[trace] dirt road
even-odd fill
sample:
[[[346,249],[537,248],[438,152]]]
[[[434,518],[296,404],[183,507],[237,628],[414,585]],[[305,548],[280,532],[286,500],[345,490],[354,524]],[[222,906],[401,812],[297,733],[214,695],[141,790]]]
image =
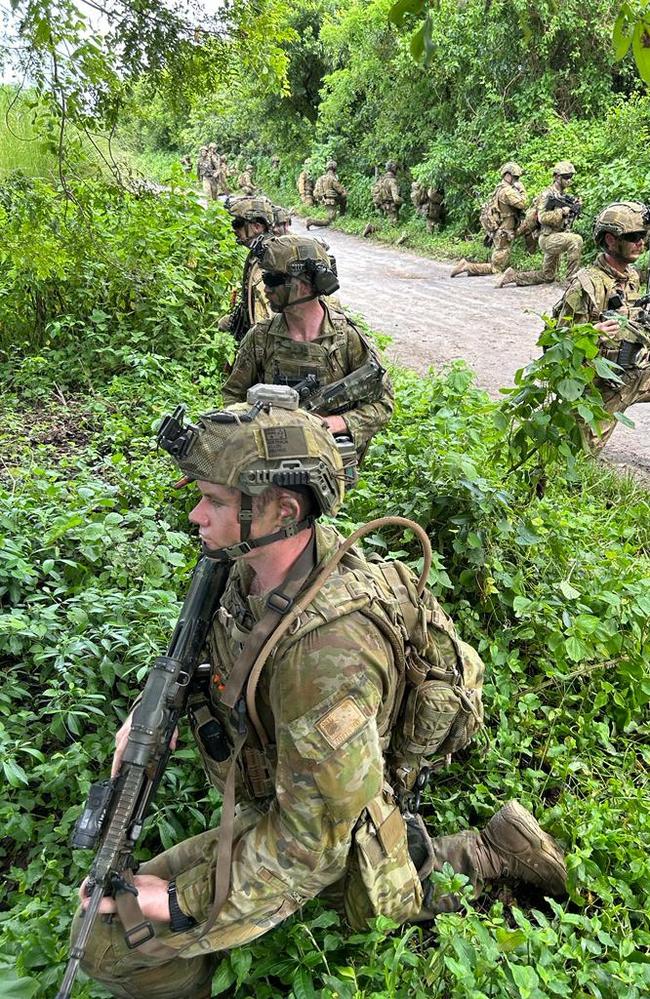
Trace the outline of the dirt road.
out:
[[[431,365],[438,367],[456,358],[463,358],[476,372],[478,384],[496,397],[500,387],[511,384],[514,372],[538,355],[536,341],[542,326],[539,315],[550,310],[562,291],[557,285],[496,289],[493,276],[449,279],[451,265],[421,257],[410,251],[360,239],[328,228],[311,232],[325,238],[336,256],[341,284],[340,300],[364,316],[373,328],[388,334],[394,339],[388,353],[405,365],[423,373]],[[620,425],[603,453],[611,462],[636,469],[643,478],[650,477],[650,405],[645,404],[632,407],[625,413],[637,423],[634,430]],[[296,232],[305,232],[300,220],[294,219],[292,229]]]

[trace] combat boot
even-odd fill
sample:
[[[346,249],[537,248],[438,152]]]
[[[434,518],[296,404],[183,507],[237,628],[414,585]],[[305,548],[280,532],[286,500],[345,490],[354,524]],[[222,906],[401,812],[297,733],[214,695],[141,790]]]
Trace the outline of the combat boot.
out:
[[[362,233],[362,237],[365,238],[372,234],[376,231],[376,227],[371,223],[367,223]]]
[[[467,268],[467,260],[463,258],[455,265],[451,271],[450,276],[451,278],[455,278],[464,272]]]
[[[508,267],[498,279],[495,283],[495,288],[501,288],[505,285],[516,282],[516,272],[514,268]]]
[[[516,800],[511,800],[492,817],[480,835],[481,845],[485,848],[479,852],[479,866],[483,881],[509,879],[524,881],[541,889],[546,895],[559,896],[566,894],[566,884],[567,872],[562,851],[553,838],[542,830],[533,815]]]
[[[305,222],[306,229],[309,231],[312,224],[313,224],[313,220],[311,218],[307,218]]]

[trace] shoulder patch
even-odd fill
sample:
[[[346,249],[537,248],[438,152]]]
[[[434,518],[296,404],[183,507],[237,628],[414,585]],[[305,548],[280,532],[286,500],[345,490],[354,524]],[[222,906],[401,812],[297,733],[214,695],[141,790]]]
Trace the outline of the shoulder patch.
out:
[[[324,714],[316,723],[316,727],[332,749],[336,750],[342,746],[346,741],[363,728],[367,721],[367,717],[352,696],[347,696]]]

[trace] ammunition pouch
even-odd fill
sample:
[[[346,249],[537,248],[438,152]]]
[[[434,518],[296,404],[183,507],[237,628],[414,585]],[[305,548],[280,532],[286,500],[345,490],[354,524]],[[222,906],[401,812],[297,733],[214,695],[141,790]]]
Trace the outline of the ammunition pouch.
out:
[[[422,906],[423,893],[419,874],[409,852],[409,836],[405,820],[388,787],[370,802],[355,826],[352,837],[352,846],[347,865],[344,889],[344,906],[348,921],[355,930],[367,929],[368,920],[380,915],[388,917],[400,924],[418,915]],[[418,858],[422,853],[420,828],[410,836],[413,842],[417,839]]]

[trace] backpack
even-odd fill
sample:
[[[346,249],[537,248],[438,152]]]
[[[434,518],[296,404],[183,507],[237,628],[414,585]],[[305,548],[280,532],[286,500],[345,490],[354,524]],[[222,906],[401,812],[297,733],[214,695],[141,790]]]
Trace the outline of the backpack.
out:
[[[322,199],[326,193],[325,188],[324,179],[324,175],[320,175],[317,179],[314,186],[313,193],[313,197],[318,201]]]
[[[371,191],[372,202],[375,207],[379,207],[386,202],[391,200],[390,194],[385,177],[379,177],[373,184]]]
[[[398,688],[387,730],[379,734],[388,742],[385,751],[389,779],[398,798],[407,804],[421,772],[443,768],[450,756],[468,745],[483,724],[482,688],[485,668],[477,652],[458,637],[453,624],[424,584],[431,558],[430,540],[419,525],[405,518],[389,516],[374,520],[356,530],[324,565],[310,586],[302,592],[260,653],[248,682],[247,703],[254,703],[254,693],[261,670],[269,655],[291,628],[291,642],[296,641],[323,621],[319,614],[312,622],[308,613],[309,605],[339,563],[352,572],[341,574],[346,586],[339,602],[328,610],[329,621],[356,611],[363,614],[380,630],[392,647],[399,676]],[[384,526],[397,524],[413,531],[423,547],[425,568],[419,580],[408,566],[398,561],[367,560],[356,553],[353,546],[361,537]],[[254,723],[263,746],[269,743],[266,733]]]
[[[502,223],[502,215],[498,205],[497,194],[502,184],[499,184],[492,193],[487,201],[481,206],[479,218],[480,224],[490,241]]]
[[[516,231],[516,236],[526,236],[536,240],[539,236],[540,226],[538,215],[540,196],[538,195],[532,201]]]

